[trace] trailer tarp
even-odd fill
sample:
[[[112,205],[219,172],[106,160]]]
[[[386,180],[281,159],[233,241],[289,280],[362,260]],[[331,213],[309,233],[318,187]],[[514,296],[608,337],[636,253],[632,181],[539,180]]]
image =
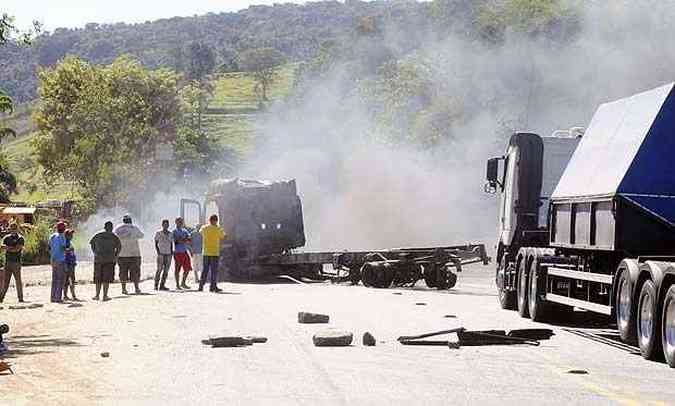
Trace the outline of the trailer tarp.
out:
[[[643,93],[601,105],[595,113],[585,134],[574,153],[552,196],[552,200],[583,199],[621,195],[643,209],[654,214],[670,223],[675,224],[675,101],[674,83],[672,83]]]

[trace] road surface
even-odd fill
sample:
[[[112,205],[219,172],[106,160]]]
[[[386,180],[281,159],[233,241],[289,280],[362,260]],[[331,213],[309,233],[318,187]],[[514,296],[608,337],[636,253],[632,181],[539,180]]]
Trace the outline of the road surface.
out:
[[[9,324],[12,330],[7,339],[11,352],[4,359],[12,363],[16,375],[0,375],[0,405],[85,405],[272,404],[276,405],[491,404],[669,404],[675,397],[675,372],[664,364],[646,361],[634,352],[577,335],[579,331],[610,335],[602,320],[577,312],[585,328],[553,326],[556,335],[538,347],[520,346],[464,347],[459,349],[402,346],[396,337],[463,326],[469,329],[508,329],[548,326],[523,319],[514,312],[499,309],[493,286],[493,266],[471,265],[462,273],[456,288],[442,293],[424,288],[383,290],[326,283],[300,284],[282,280],[264,284],[221,284],[223,295],[191,291],[151,293],[152,281],[141,284],[147,295],[122,297],[119,285],[111,286],[113,300],[106,303],[92,301],[93,285],[78,285],[79,296],[87,299],[74,306],[47,303],[48,287],[34,284],[27,288],[26,299],[45,306],[33,309],[8,309],[16,303],[11,289],[0,312],[0,320]],[[327,326],[297,324],[298,311],[329,313],[332,327],[349,330],[356,334],[353,346],[343,348],[314,348],[311,335]],[[222,335],[263,335],[269,342],[241,348],[211,348],[200,343],[205,338]],[[368,330],[378,339],[376,347],[361,346],[361,336]],[[88,277],[86,266],[77,271],[80,279]]]

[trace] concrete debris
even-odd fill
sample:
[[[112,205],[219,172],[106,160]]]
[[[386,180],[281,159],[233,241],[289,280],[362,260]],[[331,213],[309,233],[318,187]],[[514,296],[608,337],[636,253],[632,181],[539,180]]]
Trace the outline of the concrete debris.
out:
[[[110,354],[109,352],[102,352],[101,351],[100,356],[104,358],[109,358]]]
[[[33,303],[34,304],[24,305],[14,305],[8,306],[8,309],[14,310],[25,309],[31,309],[40,308],[44,306],[45,305],[41,304]]]
[[[3,361],[0,361],[0,373],[5,372],[3,371],[8,371],[13,375],[14,373],[11,367],[11,364]]]
[[[267,343],[267,337],[255,336],[226,336],[224,337],[217,337],[206,339],[201,342],[206,345],[210,345],[214,348],[237,347],[250,346],[256,343]]]
[[[367,332],[365,333],[364,334],[362,340],[364,346],[374,346],[376,345],[376,341],[374,337],[371,333]]]
[[[329,329],[331,330],[326,330],[316,333],[313,337],[313,342],[315,346],[320,347],[339,347],[348,346],[352,344],[353,338],[353,334],[350,332],[335,330]]]
[[[308,324],[329,323],[329,316],[327,315],[313,313],[305,312],[298,312],[298,323]]]
[[[584,375],[588,374],[588,371],[584,370],[570,370],[566,372],[570,374],[575,374]]]
[[[420,306],[425,306],[428,304],[423,302],[417,302],[419,303],[415,303],[415,305]]]
[[[448,315],[444,315],[444,318],[457,318],[457,316],[456,315],[446,314]]]

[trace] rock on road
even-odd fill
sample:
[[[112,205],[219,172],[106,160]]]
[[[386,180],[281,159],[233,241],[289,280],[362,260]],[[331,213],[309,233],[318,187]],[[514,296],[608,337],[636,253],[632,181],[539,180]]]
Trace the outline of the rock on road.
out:
[[[44,303],[44,308],[9,310],[16,297],[11,289],[0,311],[0,320],[12,328],[7,340],[11,351],[5,359],[13,364],[15,375],[0,375],[0,405],[71,405],[286,404],[357,404],[361,405],[404,404],[668,404],[675,396],[675,372],[662,363],[645,361],[638,355],[566,332],[562,327],[553,326],[556,335],[538,347],[518,346],[464,347],[460,349],[402,346],[395,338],[463,326],[469,329],[505,329],[546,327],[499,308],[493,285],[493,266],[472,265],[461,274],[456,288],[449,291],[427,290],[421,281],[416,288],[384,290],[326,283],[300,284],[283,282],[260,284],[222,284],[223,294],[189,292],[151,292],[152,281],[141,284],[147,295],[121,297],[119,284],[111,285],[112,301],[105,303],[91,301],[93,285],[78,286],[82,306],[50,304],[48,286],[28,286],[25,298],[31,302]],[[353,332],[356,338],[350,347],[321,348],[313,346],[312,335],[328,327]],[[268,342],[240,348],[212,348],[201,343],[205,338],[228,335],[251,335],[268,337]],[[330,314],[330,324],[298,324],[297,315],[301,311]],[[378,341],[375,347],[362,346],[360,336],[370,331]],[[569,374],[570,370],[588,371],[585,375]]]

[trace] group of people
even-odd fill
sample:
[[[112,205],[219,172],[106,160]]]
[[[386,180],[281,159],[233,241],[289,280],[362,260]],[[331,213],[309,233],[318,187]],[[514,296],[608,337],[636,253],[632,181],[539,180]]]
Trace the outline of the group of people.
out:
[[[154,280],[154,290],[169,290],[166,286],[166,280],[173,261],[174,273],[177,290],[188,289],[187,278],[195,263],[195,280],[202,292],[208,278],[211,292],[221,292],[217,285],[217,280],[221,241],[225,239],[225,233],[219,228],[217,215],[211,215],[208,225],[198,225],[194,230],[189,230],[180,217],[175,220],[175,229],[169,230],[169,220],[163,220],[161,229],[154,234],[154,244],[157,256],[157,268]],[[128,295],[127,284],[132,282],[135,294],[142,293],[139,286],[141,275],[141,251],[139,242],[145,237],[144,233],[134,224],[130,215],[125,215],[119,225],[115,227],[111,221],[106,222],[102,231],[96,233],[89,242],[94,258],[94,267],[93,278],[96,293],[92,300],[109,300],[109,285],[115,280],[115,267],[119,269],[119,278],[123,294]],[[78,300],[75,291],[75,271],[77,260],[72,242],[75,231],[67,228],[65,222],[57,222],[55,232],[49,237],[49,247],[52,270],[51,301],[58,303],[71,299]],[[6,251],[4,274],[0,279],[0,303],[4,300],[12,275],[14,278],[19,302],[23,302],[23,285],[21,279],[21,254],[25,242],[18,229],[18,225],[14,223],[10,225],[9,234],[4,237],[0,249]],[[71,297],[67,296],[70,289]],[[201,272],[200,278],[196,275]]]

